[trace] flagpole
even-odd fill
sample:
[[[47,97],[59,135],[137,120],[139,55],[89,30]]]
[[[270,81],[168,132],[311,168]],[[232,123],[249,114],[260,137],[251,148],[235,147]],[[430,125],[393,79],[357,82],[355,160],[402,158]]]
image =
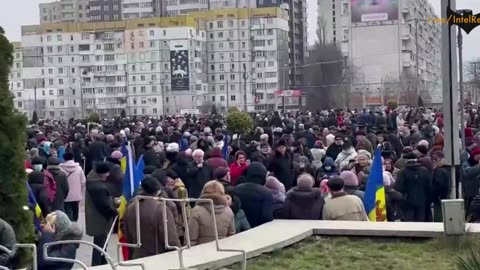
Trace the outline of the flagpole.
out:
[[[132,143],[128,142],[127,149],[128,155],[127,162],[128,162],[127,166],[129,166],[129,171],[130,189],[130,196],[133,196],[134,192],[134,178],[133,157],[131,144]]]

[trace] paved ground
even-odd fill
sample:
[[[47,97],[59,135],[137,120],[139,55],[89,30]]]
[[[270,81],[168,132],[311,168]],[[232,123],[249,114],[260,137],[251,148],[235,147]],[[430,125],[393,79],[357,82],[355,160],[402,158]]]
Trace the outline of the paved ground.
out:
[[[91,257],[92,249],[90,246],[84,245],[80,245],[80,247],[77,251],[77,255],[76,258],[84,263],[88,266],[92,265],[91,264]],[[108,248],[107,250],[109,255],[116,260],[117,260],[117,235],[112,235],[109,242]],[[79,218],[79,223],[83,228],[85,232],[85,213],[83,205],[82,205],[80,209]],[[85,235],[84,234],[83,240],[85,240],[93,243],[93,238],[89,236]],[[73,267],[75,268],[73,269],[77,268],[79,267]]]

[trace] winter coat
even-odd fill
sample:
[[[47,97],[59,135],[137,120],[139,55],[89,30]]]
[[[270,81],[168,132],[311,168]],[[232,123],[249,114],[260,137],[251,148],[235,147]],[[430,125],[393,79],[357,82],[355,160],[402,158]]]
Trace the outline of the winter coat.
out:
[[[451,187],[450,174],[449,170],[446,166],[442,165],[435,167],[433,174],[432,185],[433,191],[432,198],[434,203],[439,205],[441,204],[441,200],[446,199],[448,199],[448,196],[450,192]]]
[[[78,202],[83,200],[85,191],[86,179],[83,171],[79,164],[71,160],[66,162],[59,165],[60,169],[64,171],[66,175],[69,189],[68,190],[68,194],[64,201],[67,202]]]
[[[352,146],[350,149],[344,150],[338,155],[336,160],[335,161],[336,167],[341,171],[345,168],[347,168],[350,163],[351,160],[355,160],[357,155],[357,154],[354,148]]]
[[[136,155],[138,160],[143,154],[143,158],[145,165],[146,166],[152,166],[156,168],[161,168],[160,159],[159,157],[152,148],[143,147],[143,149],[142,147],[137,155]]]
[[[224,195],[212,194],[202,194],[200,198],[207,199],[212,199],[214,204],[214,213],[211,213],[210,204],[205,202],[197,202],[196,206],[192,209],[191,216],[188,223],[191,243],[193,245],[197,245],[210,242],[215,240],[215,232],[212,214],[215,215],[218,233],[218,240],[235,234],[235,223],[233,211],[227,206],[227,201]]]
[[[213,170],[211,171],[215,171],[216,168],[220,167],[224,167],[228,168],[228,166],[227,162],[222,156],[221,149],[217,147],[214,148],[213,147],[209,154],[209,158],[207,159],[206,164]]]
[[[423,156],[417,159],[418,163],[426,168],[427,168],[430,173],[434,173],[433,172],[434,167],[433,162],[430,156]]]
[[[57,241],[66,240],[81,240],[83,235],[82,229],[78,224],[74,223],[68,232],[64,234],[61,238],[57,239],[56,240],[55,233],[43,232],[39,240],[39,243],[37,249],[38,266],[38,270],[69,270],[73,268],[74,264],[72,263],[49,261],[51,260],[45,260],[43,252],[45,244]],[[64,244],[62,245],[57,245],[53,246],[48,249],[48,257],[55,257],[67,259],[76,259],[76,251],[79,246],[78,244]]]
[[[272,208],[273,210],[273,214],[274,218],[279,219],[283,217],[283,210],[286,197],[285,194],[279,191],[275,190],[271,190],[272,194],[273,202]]]
[[[86,234],[90,236],[99,236],[106,235],[110,230],[114,217],[118,214],[117,210],[113,206],[113,198],[104,181],[101,180],[98,174],[93,171],[91,171],[87,177],[85,200],[85,216]]]
[[[326,199],[322,214],[322,220],[332,220],[355,221],[368,221],[368,219],[363,203],[359,197],[352,195],[348,195],[347,193],[343,192],[344,193],[334,194],[331,199]]]
[[[238,162],[234,162],[230,165],[230,169],[231,183],[234,187],[235,186],[239,177],[240,177],[248,166],[249,165],[245,162],[243,165],[239,165]]]
[[[333,143],[327,147],[326,155],[327,157],[331,157],[334,160],[336,160],[338,156],[342,151],[342,146],[334,143]]]
[[[403,194],[404,202],[402,206],[402,211],[404,214],[405,221],[415,221],[424,222],[428,221],[432,217],[428,213],[432,195],[432,177],[430,172],[423,166],[415,162],[408,162],[404,169],[400,170],[394,189]]]
[[[122,195],[123,187],[124,175],[121,168],[121,165],[119,161],[111,158],[107,158],[106,161],[108,165],[110,168],[110,172],[106,182],[105,183],[107,186],[113,198],[119,197]]]
[[[47,167],[47,169],[52,175],[56,183],[56,193],[52,211],[59,210],[63,212],[65,211],[64,206],[64,202],[69,192],[69,186],[67,178],[67,175],[61,170],[59,166],[51,166],[51,165]]]
[[[46,217],[52,210],[53,205],[49,202],[47,188],[44,183],[44,175],[42,172],[38,172],[34,171],[35,172],[30,173],[28,177],[28,182],[30,186],[38,204],[39,205],[42,212],[43,217]]]
[[[252,162],[246,172],[246,182],[235,187],[233,193],[240,199],[242,207],[252,228],[256,227],[273,220],[273,199],[271,191],[264,186],[267,172],[265,168],[262,164],[256,162]]]
[[[322,213],[323,207],[325,202],[321,195],[320,190],[315,188],[306,189],[302,189],[298,187],[295,187],[287,193],[284,206],[284,218],[287,219],[319,220],[322,218]]]
[[[204,162],[202,167],[198,167],[196,163],[194,163],[193,166],[188,169],[188,178],[184,179],[187,190],[191,193],[188,195],[192,198],[198,198],[200,195],[203,188],[205,184],[213,178],[213,172],[211,168]]]
[[[235,225],[236,233],[240,233],[247,230],[251,229],[251,227],[246,216],[245,212],[241,209],[239,209],[235,215]]]
[[[6,247],[6,248],[10,250],[14,250],[15,249],[16,241],[16,236],[14,231],[10,224],[9,224],[4,220],[0,217],[0,246]],[[8,268],[12,267],[11,262],[12,256],[4,251],[0,250],[0,266],[3,266]]]
[[[101,141],[95,141],[91,143],[90,143],[88,147],[88,162],[93,166],[94,163],[100,161],[104,161],[105,159],[108,155],[108,150],[106,145],[105,142]]]
[[[285,153],[283,156],[277,151],[273,157],[269,161],[267,167],[268,171],[272,172],[277,179],[284,184],[286,190],[289,190],[293,185],[294,172],[293,167],[292,158],[289,153]]]
[[[466,210],[469,206],[469,203],[475,196],[479,194],[480,182],[480,165],[471,156],[463,165],[463,171],[464,175],[462,180],[462,186],[464,193],[466,204]]]
[[[326,150],[317,148],[314,148],[310,150],[311,153],[313,158],[312,165],[315,169],[316,170],[317,170],[323,166],[322,161],[326,154]]]
[[[401,206],[403,199],[403,197],[401,193],[390,187],[385,187],[386,204],[387,212],[387,221],[392,222],[403,219],[402,218]]]
[[[128,205],[125,214],[125,218],[123,223],[126,240],[127,243],[135,243],[138,241],[136,231],[136,207],[139,203],[140,219],[140,232],[147,232],[141,234],[141,247],[131,249],[131,259],[136,259],[161,254],[167,252],[165,245],[165,228],[168,232],[168,243],[172,246],[180,246],[180,242],[177,233],[174,217],[169,207],[166,208],[167,228],[164,227],[163,217],[164,215],[163,205],[160,201],[150,199],[134,201]]]

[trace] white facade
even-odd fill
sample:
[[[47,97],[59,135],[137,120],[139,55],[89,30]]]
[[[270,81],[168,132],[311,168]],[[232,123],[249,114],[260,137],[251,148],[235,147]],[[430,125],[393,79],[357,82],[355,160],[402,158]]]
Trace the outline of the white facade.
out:
[[[84,22],[89,20],[87,15],[88,9],[88,0],[59,0],[54,2],[49,3],[45,3],[39,4],[40,18],[40,24],[47,23],[72,22]]]
[[[122,0],[122,19],[131,19],[138,18],[153,17],[154,15],[154,0]]]
[[[256,8],[256,0],[167,0],[166,3],[166,15],[171,16],[184,15],[199,11],[205,11],[218,9],[233,8]]]
[[[177,114],[186,109],[197,109],[209,112],[214,104],[220,112],[226,112],[228,107],[237,107],[242,110],[247,107],[248,111],[273,109],[278,102],[273,93],[280,88],[280,82],[285,80],[282,67],[288,64],[288,17],[280,16],[280,8],[267,8],[253,11],[266,17],[248,17],[245,10],[230,9],[221,11],[226,14],[220,17],[215,11],[190,16],[172,17],[167,21],[161,21],[157,18],[130,20],[115,24],[114,29],[103,29],[104,23],[66,23],[45,26],[39,25],[22,27],[22,44],[16,46],[15,61],[11,76],[11,89],[15,97],[15,106],[31,116],[36,107],[38,117],[57,118],[82,118],[94,112],[107,117],[118,116],[124,109],[127,115],[145,115],[158,116],[166,114]],[[200,16],[204,19],[203,24],[198,24],[193,16]]]
[[[438,95],[440,88],[440,25],[426,20],[436,17],[433,8],[427,0],[399,0],[398,19],[385,21],[357,22],[352,23],[352,13],[350,1],[344,0],[319,0],[319,20],[323,23],[324,27],[320,29],[323,33],[322,38],[328,42],[334,42],[338,44],[346,60],[351,64],[353,80],[351,90],[355,94],[361,95],[363,99],[363,105],[377,105],[384,102],[385,82],[412,80],[417,80],[421,83],[413,83],[421,88],[422,95],[427,98]],[[374,97],[370,102],[368,96]],[[402,93],[394,93],[398,96]]]

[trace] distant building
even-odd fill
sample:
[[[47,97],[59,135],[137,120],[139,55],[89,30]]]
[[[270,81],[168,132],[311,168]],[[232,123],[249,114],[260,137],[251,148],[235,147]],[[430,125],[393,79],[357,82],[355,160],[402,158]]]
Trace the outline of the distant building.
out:
[[[54,2],[49,3],[45,3],[39,4],[39,15],[41,24],[46,23],[73,22],[83,22],[88,21],[88,0],[59,0]]]
[[[88,0],[89,9],[88,12],[89,21],[93,22],[108,21],[117,21],[122,19],[122,0]]]
[[[95,112],[104,117],[118,116],[124,109],[128,115],[142,115],[159,116],[165,114],[179,114],[182,110],[195,109],[208,112],[215,105],[220,112],[226,112],[227,107],[247,108],[248,111],[273,109],[278,106],[279,100],[275,98],[275,91],[279,89],[279,82],[284,80],[283,66],[288,62],[288,16],[285,11],[277,8],[262,8],[258,9],[227,9],[193,13],[187,16],[133,19],[116,22],[65,23],[22,26],[22,43],[15,44],[15,60],[11,75],[11,90],[15,97],[15,107],[31,116],[36,104],[38,117],[55,118],[79,118]]]
[[[437,16],[428,0],[408,0],[390,1],[378,6],[376,1],[368,0],[355,1],[353,7],[350,0],[318,0],[320,26],[321,38],[328,42],[335,42],[340,47],[346,63],[350,65],[352,76],[351,95],[351,101],[360,106],[385,104],[390,100],[394,100],[400,103],[408,103],[408,100],[416,100],[417,92],[421,94],[427,104],[432,98],[441,96],[440,43],[440,24],[426,21]]]

